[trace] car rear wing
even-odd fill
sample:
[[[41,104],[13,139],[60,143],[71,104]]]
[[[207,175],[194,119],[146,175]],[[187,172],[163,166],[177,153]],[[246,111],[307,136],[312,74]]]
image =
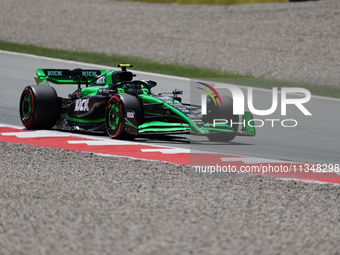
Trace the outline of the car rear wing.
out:
[[[35,77],[36,83],[39,85],[49,85],[48,82],[51,82],[57,84],[78,84],[78,88],[82,84],[88,85],[94,81],[100,76],[108,72],[106,70],[102,70],[82,69],[78,68],[73,70],[67,69],[37,69],[36,73],[38,77]]]

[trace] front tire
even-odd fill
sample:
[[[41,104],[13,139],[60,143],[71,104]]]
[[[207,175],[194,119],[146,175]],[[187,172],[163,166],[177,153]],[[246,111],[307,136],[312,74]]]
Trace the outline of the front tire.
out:
[[[234,124],[239,121],[239,116],[237,115],[233,115],[233,100],[231,97],[227,96],[220,96],[222,103],[223,104],[218,106],[218,109],[212,101],[208,102],[208,109],[207,122],[211,122],[215,119],[224,119],[228,120],[228,123],[234,123],[231,126],[235,132],[236,132],[238,128],[238,124]],[[210,141],[215,142],[229,142],[235,138],[236,134],[229,134],[225,132],[226,133],[215,134],[211,134],[207,136]]]
[[[123,108],[123,104],[118,95],[114,95],[109,101],[106,109],[105,118],[106,130],[108,134],[111,138],[118,138],[122,137],[125,133],[124,113]]]
[[[59,117],[60,111],[59,102],[57,94],[54,88],[49,86],[39,85],[34,85],[32,86],[27,86],[22,93],[20,100],[19,107],[20,117],[23,125],[28,129],[51,129],[55,124]]]

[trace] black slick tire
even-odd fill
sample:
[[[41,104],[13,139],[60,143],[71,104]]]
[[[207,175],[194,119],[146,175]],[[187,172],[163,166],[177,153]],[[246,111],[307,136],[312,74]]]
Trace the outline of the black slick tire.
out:
[[[31,86],[27,86],[23,91],[20,98],[19,108],[20,116],[23,125],[28,129],[51,129],[55,124],[59,117],[60,111],[59,100],[56,92],[54,88],[49,86],[41,85],[33,85]]]

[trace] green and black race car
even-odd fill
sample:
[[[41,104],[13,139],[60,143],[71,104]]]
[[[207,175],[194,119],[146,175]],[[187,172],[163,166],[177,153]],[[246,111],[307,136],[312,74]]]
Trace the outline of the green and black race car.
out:
[[[93,133],[100,132],[105,132],[113,138],[132,139],[139,135],[173,134],[186,133],[206,136],[212,141],[231,141],[236,135],[249,136],[255,136],[255,129],[247,123],[252,119],[251,113],[245,113],[242,117],[242,122],[247,124],[238,129],[239,116],[232,115],[232,98],[225,96],[221,97],[223,105],[216,107],[209,100],[207,106],[208,114],[201,118],[196,114],[201,106],[182,103],[179,96],[183,91],[174,90],[171,97],[161,94],[155,95],[150,91],[157,83],[150,80],[133,80],[134,74],[125,68],[133,66],[126,64],[119,64],[120,70],[92,70],[76,69],[72,70],[64,69],[37,69],[37,75],[35,79],[38,85],[27,86],[22,93],[20,100],[20,117],[24,126],[28,129],[52,129],[75,131],[81,131]],[[78,89],[67,98],[58,97],[56,90],[49,86],[49,82],[56,84],[78,84]],[[237,124],[228,125],[224,122],[220,123],[213,123],[213,119],[227,119]]]

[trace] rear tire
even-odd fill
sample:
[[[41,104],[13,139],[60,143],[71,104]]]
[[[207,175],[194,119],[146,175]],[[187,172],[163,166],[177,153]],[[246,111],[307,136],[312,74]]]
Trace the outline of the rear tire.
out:
[[[204,119],[208,122],[213,122],[214,119],[224,119],[228,120],[228,123],[233,123],[231,126],[236,132],[238,128],[238,124],[233,124],[238,122],[239,120],[239,116],[237,115],[233,115],[233,100],[231,97],[227,96],[220,96],[222,102],[222,106],[216,107],[213,101],[208,101],[207,109],[208,111],[207,117]],[[237,134],[220,133],[222,134],[211,134],[207,136],[210,141],[217,142],[228,142],[234,139],[236,135]]]
[[[58,97],[56,92],[54,88],[49,86],[39,85],[34,85],[32,86],[27,86],[22,93],[20,100],[19,107],[20,117],[23,125],[28,129],[51,129],[55,124],[59,117],[60,109]]]

